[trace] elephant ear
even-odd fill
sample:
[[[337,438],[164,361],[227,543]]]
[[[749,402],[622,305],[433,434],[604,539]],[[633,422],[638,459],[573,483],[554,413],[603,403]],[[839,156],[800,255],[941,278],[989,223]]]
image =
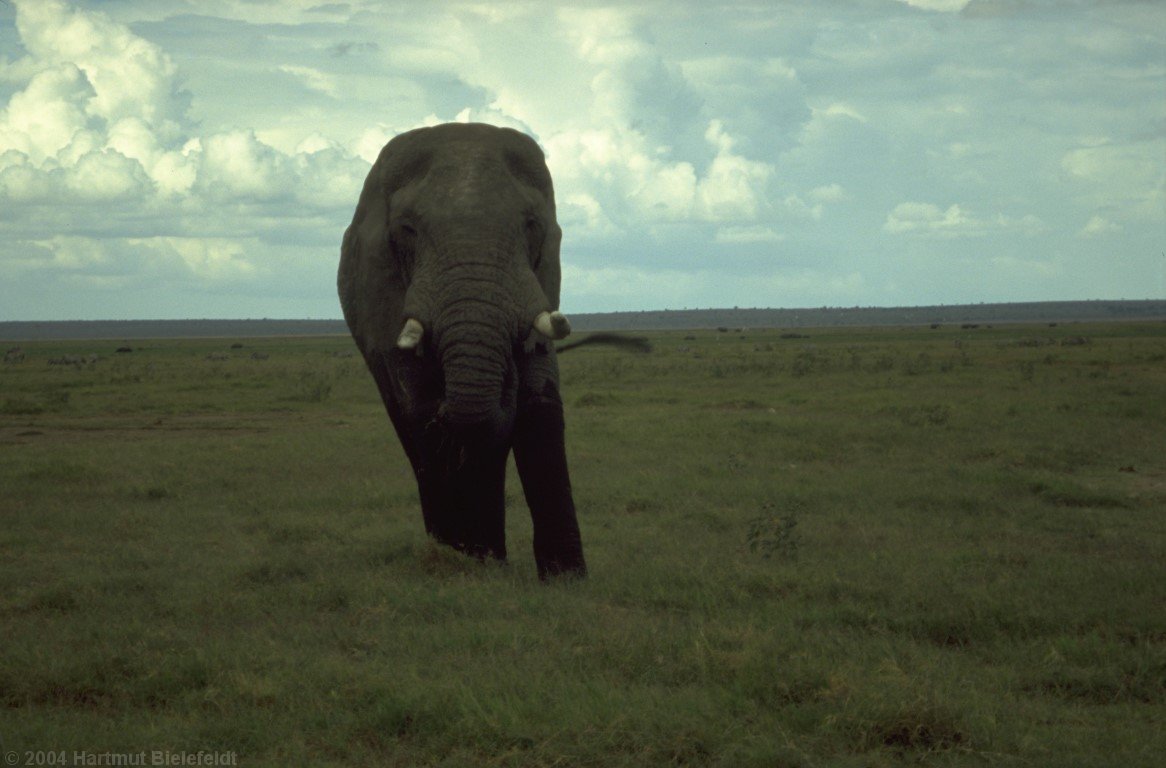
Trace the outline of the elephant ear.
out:
[[[353,218],[343,237],[338,275],[338,291],[344,316],[356,343],[367,357],[374,349],[392,349],[404,319],[402,315],[406,282],[401,265],[393,253],[389,235],[390,203],[393,192],[399,187],[403,163],[410,157],[417,132],[412,131],[395,138],[384,147],[366,179]]]
[[[543,240],[535,272],[538,281],[549,302],[551,310],[558,310],[560,302],[561,267],[560,260],[560,248],[562,232],[555,218],[555,211],[552,197],[550,202],[545,236]]]
[[[512,171],[537,191],[544,204],[542,224],[544,231],[538,254],[534,260],[536,277],[553,310],[559,309],[561,276],[560,253],[562,231],[557,222],[553,184],[543,151],[533,139],[525,135],[516,133],[525,146],[521,162],[511,164]]]

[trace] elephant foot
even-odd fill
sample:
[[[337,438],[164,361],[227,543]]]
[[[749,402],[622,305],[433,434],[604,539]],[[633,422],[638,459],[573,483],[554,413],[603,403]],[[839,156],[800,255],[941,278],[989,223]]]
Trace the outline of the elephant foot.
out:
[[[583,580],[587,578],[588,574],[585,563],[579,563],[571,565],[566,565],[556,562],[539,569],[539,580],[545,584],[552,581],[571,580]]]
[[[448,539],[438,536],[433,536],[434,540],[459,552],[482,562],[490,561],[507,562],[507,553],[505,545],[487,544]]]
[[[588,573],[580,542],[576,542],[573,546],[563,547],[553,554],[536,551],[536,565],[539,579],[544,582],[554,579],[566,578],[583,579],[587,577]]]

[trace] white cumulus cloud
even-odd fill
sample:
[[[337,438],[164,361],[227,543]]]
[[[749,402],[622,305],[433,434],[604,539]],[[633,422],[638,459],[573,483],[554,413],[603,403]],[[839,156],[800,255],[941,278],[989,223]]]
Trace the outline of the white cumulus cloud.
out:
[[[969,4],[970,0],[899,0],[899,1],[911,6],[930,11],[945,12],[957,12],[961,10]]]
[[[149,187],[150,182],[140,164],[113,150],[107,149],[85,153],[69,171],[65,185],[76,197],[91,201],[109,201],[134,199],[144,194]]]
[[[368,167],[365,161],[317,131],[282,150],[261,139],[254,127],[203,128],[191,115],[177,66],[165,51],[99,9],[52,0],[16,0],[16,28],[25,55],[1,70],[14,90],[0,109],[0,204],[0,280],[8,270],[32,270],[101,291],[168,281],[185,285],[239,284],[262,274],[295,276],[297,269],[271,270],[272,262],[299,258],[305,243],[322,238],[311,226],[324,227],[326,241],[337,240],[344,210],[351,207]],[[274,67],[309,91],[332,92],[332,76],[313,67],[289,63]]]
[[[32,58],[38,62],[55,65],[74,66],[80,69],[93,90],[93,95],[85,104],[87,114],[111,122],[127,117],[139,117],[157,129],[172,131],[182,110],[182,97],[175,83],[176,67],[167,55],[157,46],[135,35],[127,28],[104,15],[74,8],[62,0],[18,0],[16,24],[23,43]]]
[[[770,227],[762,225],[750,225],[748,226],[728,226],[719,228],[716,233],[715,240],[720,243],[772,243],[779,242],[785,238]]]
[[[1079,235],[1083,237],[1093,237],[1122,232],[1123,228],[1118,224],[1100,215],[1093,215],[1080,231]]]
[[[267,200],[287,196],[294,188],[294,178],[287,167],[285,156],[260,141],[252,130],[237,130],[232,132],[208,136],[201,143],[202,158],[196,183],[202,192],[215,199],[243,198],[257,200]]]
[[[35,74],[24,89],[14,94],[0,114],[0,151],[14,150],[23,154],[37,164],[52,158],[71,143],[75,135],[87,127],[86,103],[94,94],[93,88],[80,69],[72,64],[51,65]]]
[[[992,233],[1011,232],[1034,235],[1044,231],[1045,225],[1038,217],[1028,214],[1019,218],[1001,214],[986,218],[975,215],[955,203],[945,209],[930,203],[906,202],[898,205],[888,214],[883,229],[889,234],[944,238],[977,237]]]
[[[750,160],[734,152],[734,140],[724,131],[720,121],[715,120],[710,123],[705,138],[718,149],[706,176],[699,183],[697,192],[699,204],[696,213],[707,221],[747,221],[755,219],[767,203],[765,187],[773,171],[772,167],[765,163]]]

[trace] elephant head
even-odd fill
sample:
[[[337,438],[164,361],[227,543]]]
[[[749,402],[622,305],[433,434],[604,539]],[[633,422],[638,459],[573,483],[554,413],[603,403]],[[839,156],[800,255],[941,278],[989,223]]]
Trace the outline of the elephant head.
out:
[[[406,132],[387,143],[368,175],[352,221],[343,239],[338,285],[344,316],[369,368],[416,473],[427,531],[439,540],[477,554],[505,557],[501,500],[506,458],[512,447],[535,525],[535,548],[540,574],[585,571],[566,467],[557,366],[552,341],[570,333],[569,321],[558,311],[561,231],[556,221],[552,182],[541,151],[532,139],[516,131],[478,124],[448,124]]]

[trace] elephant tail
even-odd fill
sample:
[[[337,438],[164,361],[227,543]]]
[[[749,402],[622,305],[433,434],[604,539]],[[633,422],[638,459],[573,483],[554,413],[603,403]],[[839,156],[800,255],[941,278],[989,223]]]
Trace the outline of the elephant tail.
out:
[[[560,353],[591,344],[601,344],[613,346],[629,352],[642,353],[649,353],[652,349],[651,343],[644,337],[630,336],[614,333],[594,333],[577,341],[557,346],[555,352]]]

